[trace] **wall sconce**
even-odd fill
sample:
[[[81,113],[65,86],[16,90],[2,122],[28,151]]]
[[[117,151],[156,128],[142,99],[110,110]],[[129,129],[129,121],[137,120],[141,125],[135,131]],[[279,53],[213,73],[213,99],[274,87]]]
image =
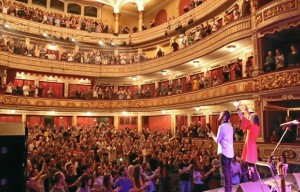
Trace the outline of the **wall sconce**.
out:
[[[167,71],[165,70],[163,70],[161,71],[163,76],[167,75]]]
[[[234,52],[236,48],[236,46],[234,45],[229,45],[226,47],[229,51],[230,52]]]
[[[134,81],[137,80],[137,76],[133,76],[130,78]]]
[[[194,107],[195,110],[198,111],[200,110],[200,107]]]
[[[193,61],[193,63],[194,67],[198,67],[200,63],[200,61]]]

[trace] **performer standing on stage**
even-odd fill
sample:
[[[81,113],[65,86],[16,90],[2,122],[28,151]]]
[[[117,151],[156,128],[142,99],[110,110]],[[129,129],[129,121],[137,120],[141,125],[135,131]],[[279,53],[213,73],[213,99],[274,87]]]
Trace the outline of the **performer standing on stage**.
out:
[[[254,181],[258,180],[257,179],[257,174],[256,176],[254,169],[255,171],[254,163],[256,163],[258,159],[257,148],[256,141],[260,131],[259,118],[259,116],[255,113],[250,114],[248,110],[247,106],[245,106],[246,111],[249,115],[249,119],[245,118],[243,114],[240,109],[240,102],[237,106],[237,111],[240,118],[242,122],[241,123],[241,128],[245,131],[247,131],[247,133],[241,159],[242,160],[248,163],[248,167],[250,172],[250,178]]]
[[[219,117],[219,121],[223,121],[221,125],[219,126],[217,136],[216,136],[211,132],[206,133],[215,140],[218,144],[218,151],[217,151],[221,158],[221,165],[222,171],[224,175],[225,181],[225,192],[231,192],[232,190],[232,173],[231,166],[232,158],[234,157],[233,140],[233,128],[230,123],[229,125],[230,116],[230,112],[226,110],[222,112],[221,113]]]

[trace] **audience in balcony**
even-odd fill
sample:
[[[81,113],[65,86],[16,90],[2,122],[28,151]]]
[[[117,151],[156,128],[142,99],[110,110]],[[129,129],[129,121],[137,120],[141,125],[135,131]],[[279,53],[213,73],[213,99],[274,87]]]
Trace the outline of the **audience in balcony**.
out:
[[[171,46],[173,50],[173,52],[178,51],[179,50],[179,46],[175,39],[174,39],[172,44],[171,45]]]
[[[247,78],[252,77],[253,70],[253,66],[250,58],[248,58],[246,62],[246,67],[245,65],[246,70],[245,68],[245,73]]]
[[[291,67],[298,66],[300,62],[300,54],[299,54],[297,49],[295,45],[293,43],[290,47],[290,52],[288,56],[288,66]]]
[[[242,78],[242,66],[240,62],[240,61],[239,57],[234,64],[231,70],[234,71],[235,75],[235,79],[238,80]]]
[[[241,14],[239,9],[239,5],[237,4],[234,5],[233,14],[232,12],[233,16],[233,20],[238,20],[236,19],[240,18]]]
[[[226,82],[230,80],[230,70],[228,66],[229,65],[224,65],[223,70],[223,78],[224,82]]]
[[[275,56],[274,58],[273,53],[272,51],[268,51],[268,54],[266,58],[265,57],[264,68],[264,72],[269,72],[275,70],[276,65],[275,62]]]
[[[283,68],[285,65],[285,59],[283,53],[278,49],[276,49],[275,54],[276,52],[275,58],[275,62],[276,70]]]

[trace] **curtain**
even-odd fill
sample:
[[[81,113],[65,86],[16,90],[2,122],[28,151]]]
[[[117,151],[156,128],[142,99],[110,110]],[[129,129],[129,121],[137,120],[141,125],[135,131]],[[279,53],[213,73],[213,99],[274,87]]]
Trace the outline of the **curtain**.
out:
[[[64,116],[65,117],[55,117],[54,116],[53,121],[56,126],[57,127],[58,127],[62,124],[65,128],[72,124],[72,117],[68,117]]]
[[[206,123],[206,117],[204,116],[192,116],[192,122],[197,122],[195,123],[200,122],[202,122],[200,123],[204,126]]]
[[[166,22],[168,18],[167,15],[167,13],[165,9],[163,9],[159,11],[156,16],[155,21],[156,26],[157,26]]]
[[[219,123],[218,121],[219,115],[210,115],[209,118],[209,122],[212,128],[213,133],[217,134]]]
[[[43,92],[42,95],[44,97],[48,97],[47,92],[50,88],[51,87],[54,93],[54,96],[52,97],[63,97],[64,95],[64,84],[62,83],[45,82],[39,82],[39,86],[43,88]]]
[[[128,89],[133,93],[134,93],[138,90],[138,86],[137,85],[133,85],[131,86],[118,86],[118,90],[122,89],[127,91]]]
[[[24,85],[25,84],[30,85],[28,86],[32,88],[34,85],[34,80],[29,80],[15,79],[13,84],[15,85],[13,86],[16,86],[20,84],[20,85]]]
[[[10,82],[12,82],[12,84],[15,80],[17,71],[15,70],[8,69],[7,72],[6,80],[7,84]]]
[[[212,81],[214,77],[214,76],[218,76],[217,77],[220,81],[220,83],[224,81],[223,74],[223,68],[221,67],[213,70],[211,70],[211,83],[212,85]]]
[[[231,115],[230,121],[233,127],[235,124],[239,124],[240,120],[239,115],[237,114],[231,114]]]
[[[187,123],[187,116],[176,116],[176,121],[177,129],[180,129],[183,125],[188,126]]]
[[[39,125],[41,124],[45,126],[45,117],[43,116],[39,116],[29,115],[27,116],[26,117],[27,122],[29,125],[29,127],[36,126],[34,125]]]

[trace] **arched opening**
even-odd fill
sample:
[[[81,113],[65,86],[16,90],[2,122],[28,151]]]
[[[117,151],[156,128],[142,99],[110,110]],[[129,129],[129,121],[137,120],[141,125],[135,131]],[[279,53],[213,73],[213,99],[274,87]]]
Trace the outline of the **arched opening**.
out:
[[[68,3],[68,8],[67,12],[72,14],[76,14],[80,15],[81,13],[81,6],[78,4],[74,3],[70,3],[69,5]]]
[[[63,2],[59,0],[51,0],[50,7],[50,8],[55,9],[62,11],[64,11],[64,2]]]
[[[32,4],[38,5],[46,7],[47,3],[47,1],[45,0],[32,0]]]
[[[88,6],[84,7],[84,16],[97,17],[97,11],[98,11],[96,7],[91,6]]]
[[[159,11],[156,16],[155,21],[156,26],[164,23],[167,21],[167,13],[165,9],[163,9]]]
[[[190,3],[190,0],[180,0],[178,7],[179,15],[181,15],[185,13],[184,10],[185,7],[187,7],[189,11],[190,9],[190,5],[189,7]]]

